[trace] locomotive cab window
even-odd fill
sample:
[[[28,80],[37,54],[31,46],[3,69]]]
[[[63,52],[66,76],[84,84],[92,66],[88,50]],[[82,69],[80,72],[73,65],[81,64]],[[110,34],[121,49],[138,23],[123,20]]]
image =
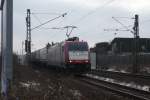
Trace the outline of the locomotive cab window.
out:
[[[70,43],[68,47],[68,50],[71,51],[88,51],[88,47],[87,43]]]

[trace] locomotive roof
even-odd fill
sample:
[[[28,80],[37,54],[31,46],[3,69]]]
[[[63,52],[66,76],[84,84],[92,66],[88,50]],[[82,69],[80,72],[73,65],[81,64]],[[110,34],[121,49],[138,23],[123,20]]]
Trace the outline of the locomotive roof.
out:
[[[79,40],[71,41],[65,40],[65,41],[54,43],[54,45],[49,46],[49,48],[53,48],[59,45],[63,45],[67,43],[82,43],[80,42],[84,43],[87,43],[87,41],[82,41],[84,40],[80,41]],[[43,48],[33,51],[32,53],[46,49],[46,47],[43,47]]]
[[[77,42],[75,43],[80,42],[80,43],[83,42],[87,42],[85,41],[66,41],[64,42],[68,43]]]

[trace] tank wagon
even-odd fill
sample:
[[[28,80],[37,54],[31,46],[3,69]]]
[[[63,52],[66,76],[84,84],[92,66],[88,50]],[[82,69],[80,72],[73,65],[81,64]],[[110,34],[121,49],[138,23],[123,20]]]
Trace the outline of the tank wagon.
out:
[[[35,51],[31,53],[31,61],[33,62],[45,64],[49,66],[50,67],[62,68],[67,69],[75,69],[83,71],[90,70],[90,59],[88,43],[85,41],[79,41],[79,38],[77,37],[72,37],[74,38],[69,38],[69,39],[64,41],[60,43],[52,44],[53,45],[48,44],[46,47],[39,50]]]

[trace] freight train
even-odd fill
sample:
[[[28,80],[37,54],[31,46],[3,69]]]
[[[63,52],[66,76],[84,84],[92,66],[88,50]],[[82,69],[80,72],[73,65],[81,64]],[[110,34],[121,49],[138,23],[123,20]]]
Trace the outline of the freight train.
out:
[[[31,53],[31,62],[38,63],[46,64],[47,65],[50,67],[60,68],[67,69],[75,70],[86,71],[90,70],[90,59],[88,43],[85,41],[79,41],[79,38],[77,37],[72,37],[74,38],[70,38],[62,42],[53,44],[53,42],[51,45],[49,44],[44,48],[38,50]]]

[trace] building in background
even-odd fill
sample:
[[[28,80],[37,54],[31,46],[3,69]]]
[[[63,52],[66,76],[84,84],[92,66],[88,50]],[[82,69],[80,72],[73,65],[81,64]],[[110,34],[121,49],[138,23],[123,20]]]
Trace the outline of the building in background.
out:
[[[121,53],[132,53],[134,49],[134,38],[115,38],[111,43],[112,52],[116,54]],[[150,38],[139,38],[138,44],[137,47],[138,45],[137,49],[138,48],[140,53],[149,53],[150,51]]]
[[[90,49],[90,51],[92,55],[92,60],[90,61],[96,61],[91,63],[93,63],[93,66],[96,62],[96,68],[101,69],[108,69],[112,68],[118,71],[119,70],[123,70],[128,72],[129,71],[132,69],[134,59],[133,55],[134,47],[135,46],[134,43],[135,43],[134,38],[114,38],[110,43],[106,42],[104,42],[96,43],[95,47]],[[138,43],[138,48],[137,46],[139,52],[138,57],[138,65],[143,67],[140,68],[143,70],[144,68],[144,66],[149,66],[150,64],[149,60],[150,58],[150,38],[139,38]],[[95,56],[96,60],[94,60],[93,52],[94,54],[95,52]]]

